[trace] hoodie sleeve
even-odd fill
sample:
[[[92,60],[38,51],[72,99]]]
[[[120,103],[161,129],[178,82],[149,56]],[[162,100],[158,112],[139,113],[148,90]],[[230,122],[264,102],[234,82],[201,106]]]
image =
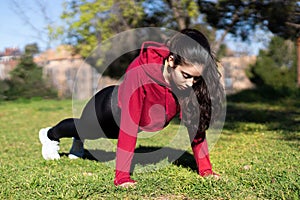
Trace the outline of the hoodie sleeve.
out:
[[[116,170],[114,184],[119,185],[125,182],[133,182],[130,178],[130,169],[133,156],[136,144],[139,125],[145,95],[142,82],[143,78],[138,69],[133,69],[127,72],[124,80],[119,91],[119,105],[121,108],[121,115],[120,128],[117,147],[116,158]]]
[[[206,139],[206,135],[205,131],[203,132],[198,131],[195,137],[194,138],[190,138],[192,142],[191,144],[195,160],[197,164],[199,176],[206,176],[214,174],[212,170],[212,166],[210,160],[208,148],[208,145]],[[189,136],[194,135],[190,133]]]

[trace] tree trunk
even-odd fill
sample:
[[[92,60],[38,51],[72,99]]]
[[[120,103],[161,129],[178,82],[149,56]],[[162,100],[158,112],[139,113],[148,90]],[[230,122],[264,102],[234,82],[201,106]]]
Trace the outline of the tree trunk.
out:
[[[187,21],[187,17],[185,13],[186,12],[185,9],[184,10],[180,4],[180,1],[174,0],[167,0],[166,2],[172,10],[173,14],[174,17],[178,25],[179,30],[182,30],[188,27]]]
[[[174,16],[177,21],[179,28],[179,30],[183,30],[183,29],[187,28],[185,17],[182,12],[181,9],[182,9],[180,5],[175,4],[171,4],[173,5],[172,8],[174,15]]]
[[[297,85],[299,89],[300,87],[300,37],[298,37],[297,42]]]

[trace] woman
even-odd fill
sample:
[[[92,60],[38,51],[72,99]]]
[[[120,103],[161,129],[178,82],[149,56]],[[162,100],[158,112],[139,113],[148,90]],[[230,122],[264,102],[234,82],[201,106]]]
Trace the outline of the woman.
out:
[[[137,138],[138,131],[157,131],[163,129],[180,112],[183,121],[188,130],[195,159],[198,167],[198,171],[201,176],[216,175],[212,170],[205,138],[205,132],[220,107],[224,93],[221,84],[216,62],[211,52],[210,46],[205,36],[199,31],[192,29],[186,29],[174,36],[165,44],[150,41],[143,43],[139,56],[130,64],[126,71],[123,82],[118,86],[111,86],[100,91],[88,102],[83,111],[82,116],[78,119],[71,118],[63,120],[53,127],[40,130],[39,135],[42,146],[42,154],[45,160],[59,159],[59,139],[65,137],[74,137],[73,145],[70,151],[71,157],[83,157],[83,139],[95,139],[101,137],[118,138],[116,157],[116,169],[114,185],[127,187],[136,183],[130,177],[130,169]],[[192,99],[191,94],[197,97]],[[210,91],[206,86],[209,85]]]

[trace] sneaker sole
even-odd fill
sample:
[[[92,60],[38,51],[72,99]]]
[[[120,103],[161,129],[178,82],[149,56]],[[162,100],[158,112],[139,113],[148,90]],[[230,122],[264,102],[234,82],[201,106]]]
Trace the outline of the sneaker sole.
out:
[[[56,160],[60,159],[60,155],[58,154],[53,156],[53,154],[49,154],[48,152],[49,152],[45,145],[46,145],[47,142],[44,140],[43,140],[45,132],[46,132],[51,128],[49,127],[47,128],[42,128],[39,132],[39,139],[42,145],[42,155],[45,160]]]

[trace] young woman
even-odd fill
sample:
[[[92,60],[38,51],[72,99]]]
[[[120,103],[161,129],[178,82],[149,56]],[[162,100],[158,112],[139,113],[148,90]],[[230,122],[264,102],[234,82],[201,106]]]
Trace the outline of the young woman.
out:
[[[126,187],[136,183],[130,176],[130,169],[139,131],[157,131],[163,129],[179,113],[188,130],[195,159],[198,167],[198,171],[201,176],[216,175],[212,170],[208,152],[208,148],[204,133],[208,128],[211,121],[219,111],[224,97],[224,91],[221,84],[216,62],[213,56],[207,38],[200,32],[193,29],[186,29],[174,36],[165,44],[150,41],[143,43],[139,56],[129,65],[123,80],[119,86],[110,86],[98,92],[86,105],[80,118],[71,118],[63,120],[53,127],[40,130],[39,137],[42,144],[42,154],[45,160],[59,159],[59,139],[65,137],[74,137],[73,144],[69,155],[74,158],[83,156],[83,139],[95,139],[101,137],[118,138],[116,157],[115,185]]]

